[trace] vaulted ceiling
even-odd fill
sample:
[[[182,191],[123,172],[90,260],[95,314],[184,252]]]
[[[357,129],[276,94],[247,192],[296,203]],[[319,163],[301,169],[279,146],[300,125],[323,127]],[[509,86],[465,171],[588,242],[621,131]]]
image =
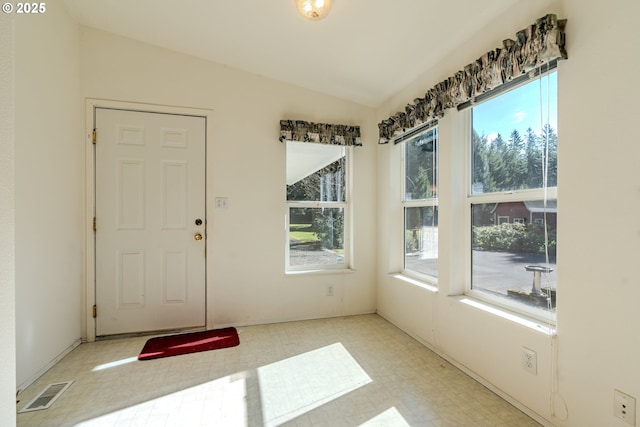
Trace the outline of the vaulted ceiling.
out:
[[[293,0],[64,0],[68,10],[81,24],[180,52],[369,106],[375,107],[408,84],[494,19],[496,15],[525,0],[335,0],[331,12],[324,20],[312,22],[304,19],[298,14]]]

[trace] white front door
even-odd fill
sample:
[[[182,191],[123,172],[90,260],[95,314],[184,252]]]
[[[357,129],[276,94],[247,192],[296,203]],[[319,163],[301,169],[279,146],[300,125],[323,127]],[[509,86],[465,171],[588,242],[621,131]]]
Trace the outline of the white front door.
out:
[[[101,108],[95,108],[96,145],[95,162],[96,233],[95,238],[96,294],[96,336],[205,326],[205,145],[206,119],[202,117]]]

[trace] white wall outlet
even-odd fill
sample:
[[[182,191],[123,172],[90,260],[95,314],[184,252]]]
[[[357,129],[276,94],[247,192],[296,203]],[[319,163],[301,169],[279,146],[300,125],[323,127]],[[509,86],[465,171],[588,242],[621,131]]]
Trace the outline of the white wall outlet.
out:
[[[636,399],[632,396],[618,390],[614,390],[614,400],[613,405],[614,415],[628,423],[629,425],[634,426],[636,425],[636,415],[635,411],[636,405]]]
[[[334,294],[334,286],[332,285],[327,285],[326,288],[326,296],[333,296]]]
[[[525,347],[522,347],[522,368],[526,371],[534,375],[537,375],[537,353],[534,351]]]
[[[228,209],[228,198],[226,197],[215,197],[215,208],[218,209]]]

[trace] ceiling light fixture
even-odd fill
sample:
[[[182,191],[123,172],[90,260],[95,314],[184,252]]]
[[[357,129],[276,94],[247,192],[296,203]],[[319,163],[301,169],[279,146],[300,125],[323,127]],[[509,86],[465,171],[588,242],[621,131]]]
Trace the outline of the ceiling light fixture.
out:
[[[324,18],[328,13],[330,9],[331,5],[331,0],[295,0],[296,6],[300,14],[304,17],[310,20],[319,20]]]

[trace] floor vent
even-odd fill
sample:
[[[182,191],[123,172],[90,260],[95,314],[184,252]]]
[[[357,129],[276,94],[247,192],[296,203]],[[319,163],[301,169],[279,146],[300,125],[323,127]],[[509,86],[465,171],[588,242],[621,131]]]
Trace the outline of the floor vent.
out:
[[[74,381],[67,381],[48,385],[45,389],[22,409],[18,412],[21,413],[39,410],[48,409],[62,394],[65,390],[66,391]]]

